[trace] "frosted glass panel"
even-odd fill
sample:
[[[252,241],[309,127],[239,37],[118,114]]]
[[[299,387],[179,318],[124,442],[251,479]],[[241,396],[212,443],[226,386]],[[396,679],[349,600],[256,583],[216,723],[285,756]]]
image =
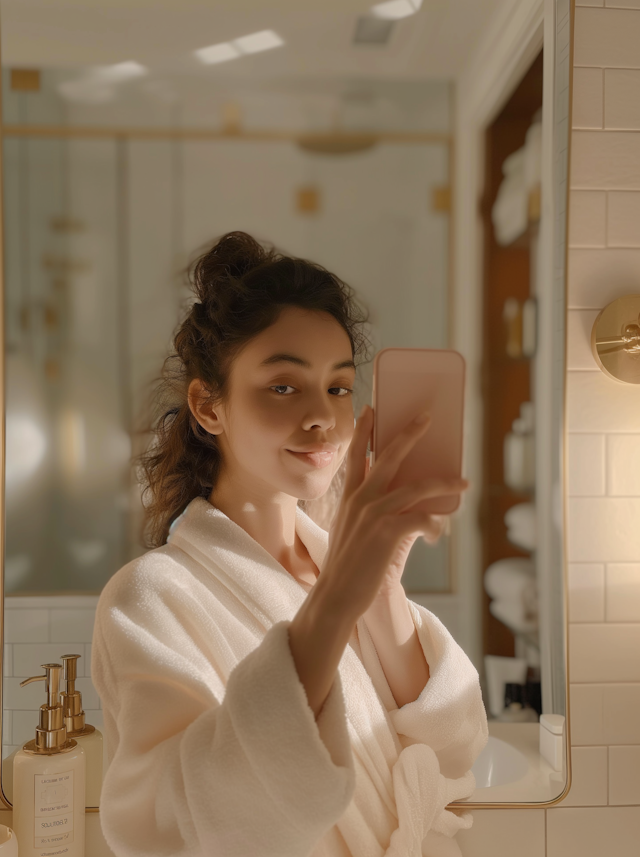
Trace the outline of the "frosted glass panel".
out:
[[[173,138],[167,129],[185,112],[170,112],[157,90],[133,81],[119,85],[104,103],[70,96],[65,84],[86,79],[82,70],[41,69],[39,90],[15,92],[8,69],[4,70],[5,163],[7,360],[7,534],[5,592],[98,591],[124,563],[145,551],[141,537],[142,508],[130,455],[141,451],[150,384],[159,374],[183,306],[190,299],[182,271],[199,249],[229,229],[243,229],[295,255],[316,260],[350,283],[370,310],[374,350],[390,345],[446,347],[448,339],[448,214],[430,204],[435,190],[448,182],[449,147],[441,140],[417,144],[387,143],[348,157],[313,157],[290,141]],[[449,84],[430,81],[420,87],[385,84],[374,101],[380,123],[409,125],[418,114],[435,128],[448,121]],[[407,564],[405,584],[413,592],[449,589],[448,543],[445,539],[435,549],[417,543]],[[274,104],[305,105],[311,111],[324,89],[291,87],[262,95]],[[202,80],[181,81],[177,92],[184,110],[209,91]],[[300,191],[311,188],[317,196],[317,212],[305,214],[298,205]],[[360,377],[360,401],[371,401],[371,365],[364,365]],[[136,137],[135,127],[144,124],[158,135],[150,140]],[[99,133],[66,134],[77,126],[103,128]],[[244,109],[259,103],[244,93]],[[61,129],[43,136],[37,128]]]

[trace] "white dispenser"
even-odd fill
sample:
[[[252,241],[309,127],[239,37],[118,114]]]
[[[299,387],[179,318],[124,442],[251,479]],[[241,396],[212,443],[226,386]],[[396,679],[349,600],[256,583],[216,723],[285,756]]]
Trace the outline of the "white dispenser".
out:
[[[68,737],[72,738],[84,749],[86,756],[86,784],[85,803],[86,807],[99,807],[103,775],[103,737],[101,732],[93,726],[85,722],[85,713],[82,707],[82,696],[80,691],[76,690],[75,683],[77,676],[77,661],[80,655],[76,654],[68,654],[60,657],[64,664],[63,680],[66,684],[66,689],[60,694],[64,712],[65,723]]]
[[[535,486],[535,456],[534,417],[533,404],[529,402],[523,402],[520,408],[520,417],[513,420],[512,431],[505,436],[504,443],[504,481],[507,486],[518,491],[531,491]]]
[[[27,741],[14,757],[13,782],[13,827],[18,841],[20,857],[46,857],[53,854],[69,857],[85,857],[85,773],[86,759],[84,750],[74,739],[68,738],[59,691],[60,674],[63,668],[61,664],[44,664],[45,675],[29,678],[21,682],[21,686],[44,679],[48,703],[41,705],[35,740]]]

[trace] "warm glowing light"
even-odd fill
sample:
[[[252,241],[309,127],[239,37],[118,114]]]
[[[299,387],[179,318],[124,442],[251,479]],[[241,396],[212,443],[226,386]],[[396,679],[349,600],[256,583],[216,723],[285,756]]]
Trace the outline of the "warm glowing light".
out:
[[[272,30],[264,30],[233,40],[233,44],[243,53],[249,54],[264,51],[284,45],[284,41],[277,33]]]
[[[193,51],[195,55],[204,64],[216,64],[235,59],[244,54],[257,53],[284,45],[284,41],[274,30],[264,30],[241,37],[228,42],[219,43]]]
[[[235,59],[241,55],[240,50],[228,42],[224,42],[196,50],[194,53],[200,61],[206,64],[215,64],[224,62]]]
[[[6,416],[6,484],[8,488],[20,483],[32,476],[43,461],[47,446],[45,433],[33,418],[25,415],[8,412]]]
[[[422,0],[388,0],[384,2],[374,5],[371,10],[374,16],[389,20],[396,20],[404,18],[414,14],[419,10],[422,4]]]

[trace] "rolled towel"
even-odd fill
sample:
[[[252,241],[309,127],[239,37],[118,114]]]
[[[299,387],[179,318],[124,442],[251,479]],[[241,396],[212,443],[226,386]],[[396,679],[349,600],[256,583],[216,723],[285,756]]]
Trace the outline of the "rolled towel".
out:
[[[522,503],[514,506],[507,510],[504,520],[507,527],[507,536],[510,542],[527,550],[534,550],[536,545],[537,535],[535,508],[532,503]]]
[[[492,601],[489,606],[489,611],[515,633],[531,633],[537,629],[538,625],[537,618],[529,618],[526,606],[522,601],[496,599]]]
[[[512,557],[496,561],[485,570],[484,581],[484,587],[487,593],[494,599],[521,599],[524,590],[531,585],[532,578],[535,579],[535,565],[530,558]]]

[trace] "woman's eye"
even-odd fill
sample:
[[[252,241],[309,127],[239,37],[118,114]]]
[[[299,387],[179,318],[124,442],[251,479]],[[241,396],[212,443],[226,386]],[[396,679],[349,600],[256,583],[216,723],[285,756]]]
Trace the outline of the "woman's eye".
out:
[[[271,387],[271,389],[277,392],[282,395],[285,395],[285,393],[281,393],[278,391],[283,391],[289,389],[293,390],[294,388],[292,386],[288,385],[276,385]]]
[[[329,391],[334,390],[342,391],[344,392],[340,392],[336,395],[341,396],[348,395],[354,391],[350,388],[346,387],[333,387],[329,389],[331,390]]]

